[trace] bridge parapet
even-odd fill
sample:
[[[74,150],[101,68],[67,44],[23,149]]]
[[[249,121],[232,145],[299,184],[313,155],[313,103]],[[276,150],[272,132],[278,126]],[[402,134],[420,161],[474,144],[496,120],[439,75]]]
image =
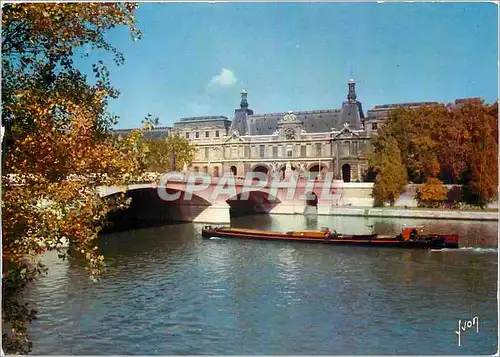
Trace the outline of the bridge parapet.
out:
[[[308,207],[315,206],[318,214],[331,214],[339,207],[373,207],[373,200],[372,195],[373,183],[345,183],[339,180],[311,180],[301,179],[279,180],[266,176],[264,180],[258,177],[235,177],[231,175],[218,177],[211,177],[210,175],[177,173],[177,176],[164,177],[154,182],[133,183],[127,186],[112,186],[99,188],[99,195],[103,197],[123,192],[129,195],[137,191],[150,191],[150,195],[161,197],[157,200],[167,205],[174,204],[184,207],[196,204],[203,204],[203,211],[189,220],[197,222],[229,223],[230,211],[246,209],[262,212],[285,214],[302,214],[311,211]],[[417,185],[409,185],[407,190],[396,203],[398,205],[415,206],[414,195]],[[197,211],[190,208],[191,213]]]

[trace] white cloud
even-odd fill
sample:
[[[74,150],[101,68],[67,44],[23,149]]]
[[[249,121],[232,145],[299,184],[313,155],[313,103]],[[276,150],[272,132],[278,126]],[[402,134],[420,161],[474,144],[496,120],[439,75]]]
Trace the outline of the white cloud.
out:
[[[229,69],[223,68],[220,73],[214,76],[210,81],[208,85],[209,86],[217,85],[222,86],[230,86],[236,83],[238,79],[236,77],[233,71]]]

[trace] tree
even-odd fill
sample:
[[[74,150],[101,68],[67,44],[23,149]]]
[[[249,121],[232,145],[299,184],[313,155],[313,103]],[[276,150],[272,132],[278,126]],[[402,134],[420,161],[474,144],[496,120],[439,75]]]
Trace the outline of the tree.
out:
[[[447,190],[442,181],[434,177],[432,177],[427,179],[425,183],[421,186],[417,193],[417,197],[416,198],[419,204],[424,207],[432,207],[436,208],[441,206],[448,197]]]
[[[413,108],[397,107],[389,113],[388,122],[382,135],[393,137],[397,141],[401,154],[402,161],[408,171],[408,175],[412,182],[423,182],[428,177],[436,176],[440,172],[440,167],[436,152],[439,143],[437,135],[443,125],[442,117],[447,113],[445,106],[436,104],[417,108]]]
[[[388,201],[392,207],[402,192],[406,191],[407,177],[406,169],[401,160],[401,153],[396,140],[392,137],[384,135],[375,139],[374,146],[374,152],[369,154],[369,165],[377,174],[372,194],[374,198],[376,206],[382,205]]]
[[[25,354],[32,349],[26,329],[36,314],[22,301],[21,292],[28,281],[44,271],[42,266],[34,264],[33,258],[44,252],[44,248],[60,242],[65,238],[69,240],[69,250],[60,254],[70,259],[79,256],[84,258],[90,277],[96,279],[103,270],[103,259],[95,244],[99,229],[95,223],[104,219],[110,210],[125,203],[118,198],[113,207],[95,193],[100,185],[125,184],[139,174],[142,157],[138,144],[142,134],[137,130],[119,142],[106,131],[116,122],[116,117],[107,112],[107,100],[119,94],[111,85],[107,68],[102,61],[94,64],[95,84],[89,84],[85,75],[73,66],[73,53],[83,46],[113,52],[116,64],[123,62],[121,54],[105,40],[104,33],[119,24],[129,27],[134,38],[140,34],[135,28],[135,3],[17,3],[2,5],[2,123],[5,127],[5,137],[2,143],[2,210],[3,266],[2,277],[3,323],[7,328],[2,336],[3,348],[6,353]]]
[[[184,164],[188,164],[192,162],[196,149],[189,141],[176,134],[172,134],[164,139],[144,139],[145,149],[148,153],[146,161],[146,169],[151,172],[157,172],[162,173],[170,171],[179,171],[183,169]],[[171,158],[172,152],[175,156],[175,168],[171,168]]]
[[[444,182],[451,184],[459,183],[465,185],[464,196],[468,201],[482,206],[497,197],[498,173],[498,102],[488,106],[483,100],[471,99],[448,105],[436,104],[413,108],[398,107],[390,111],[388,121],[376,140],[380,142],[385,142],[390,138],[395,139],[401,154],[401,161],[406,168],[410,179],[414,182],[424,182],[430,178],[440,177]],[[380,147],[375,146],[374,154],[380,154]]]
[[[483,207],[489,202],[497,198],[498,182],[498,103],[488,107],[483,102],[469,101],[456,108],[455,115],[457,121],[462,123],[463,131],[464,135],[469,139],[465,145],[459,145],[464,149],[465,163],[461,165],[466,167],[465,173],[467,189],[472,193],[472,201]]]

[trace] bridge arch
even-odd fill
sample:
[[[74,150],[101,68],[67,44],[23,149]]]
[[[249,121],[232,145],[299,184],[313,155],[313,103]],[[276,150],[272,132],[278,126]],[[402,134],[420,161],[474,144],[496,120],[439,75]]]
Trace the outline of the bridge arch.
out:
[[[108,230],[112,231],[155,226],[178,222],[191,222],[204,211],[212,205],[208,200],[194,193],[190,199],[186,199],[185,192],[177,188],[165,188],[166,193],[173,195],[180,192],[179,198],[169,201],[162,199],[159,194],[157,188],[150,184],[148,188],[146,185],[133,185],[129,190],[125,192],[125,197],[131,202],[127,208],[115,210],[109,213],[107,218],[110,224]],[[122,190],[110,190],[108,194],[103,195],[103,197],[110,198],[121,195]]]
[[[242,197],[242,193],[236,195],[230,198],[226,201],[230,208],[230,216],[234,216],[234,217],[247,215],[268,213],[281,202],[279,199],[273,196],[266,192],[262,191],[251,191],[248,195],[248,199],[243,201]]]

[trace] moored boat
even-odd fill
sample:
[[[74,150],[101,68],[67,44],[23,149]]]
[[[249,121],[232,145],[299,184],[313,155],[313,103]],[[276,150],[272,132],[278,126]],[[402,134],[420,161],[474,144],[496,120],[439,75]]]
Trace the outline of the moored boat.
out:
[[[281,232],[239,228],[206,226],[202,228],[202,236],[205,238],[215,237],[226,238],[237,238],[263,240],[275,240],[305,242],[329,244],[354,245],[388,247],[413,248],[428,248],[432,249],[453,248],[458,248],[458,244],[459,238],[458,234],[423,234],[413,227],[407,228],[403,228],[401,233],[396,235],[380,235],[376,234],[350,235],[340,234],[335,231],[331,232],[328,228],[324,228],[320,231],[305,230]]]

